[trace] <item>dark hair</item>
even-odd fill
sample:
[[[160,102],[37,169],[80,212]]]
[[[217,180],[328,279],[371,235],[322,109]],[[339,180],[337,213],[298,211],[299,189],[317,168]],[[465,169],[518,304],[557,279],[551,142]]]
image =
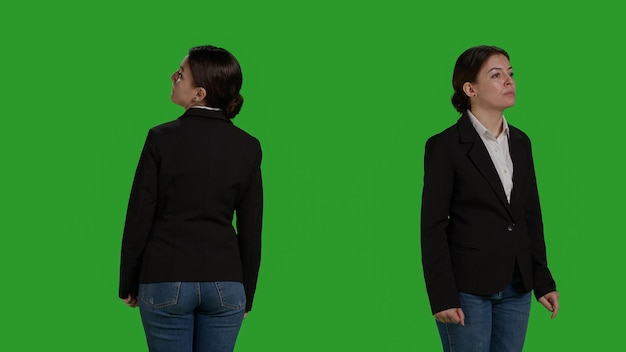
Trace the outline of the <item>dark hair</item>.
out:
[[[209,45],[190,48],[188,58],[189,64],[196,86],[204,88],[206,92],[204,103],[208,106],[222,109],[227,117],[232,119],[238,114],[243,104],[243,97],[239,94],[242,84],[242,74],[240,66],[237,60],[231,53],[224,49]]]
[[[458,58],[455,65],[452,80],[452,84],[454,91],[451,101],[453,106],[458,112],[463,113],[470,108],[470,100],[463,90],[463,85],[467,82],[475,82],[478,73],[484,64],[492,55],[501,54],[505,56],[509,59],[508,53],[503,49],[493,46],[482,45],[466,49]]]

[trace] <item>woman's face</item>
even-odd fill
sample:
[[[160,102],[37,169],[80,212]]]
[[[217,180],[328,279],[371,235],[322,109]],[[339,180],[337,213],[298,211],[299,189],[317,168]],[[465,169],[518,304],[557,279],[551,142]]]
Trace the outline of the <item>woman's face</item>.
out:
[[[503,54],[495,54],[490,57],[481,68],[477,76],[475,83],[469,83],[469,89],[466,89],[466,93],[470,97],[472,109],[489,110],[497,110],[501,111],[515,104],[516,90],[515,82],[513,78],[513,70],[508,59]]]
[[[179,69],[171,75],[172,85],[171,99],[174,103],[183,107],[186,109],[194,105],[199,105],[198,98],[198,91],[200,88],[195,86],[194,80],[190,68],[188,60],[188,55],[182,61]]]

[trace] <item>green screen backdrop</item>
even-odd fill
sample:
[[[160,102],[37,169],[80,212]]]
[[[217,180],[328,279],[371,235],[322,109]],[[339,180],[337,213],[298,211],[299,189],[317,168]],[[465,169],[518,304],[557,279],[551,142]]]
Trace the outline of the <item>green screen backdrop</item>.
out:
[[[93,1],[5,1],[0,7],[2,40],[0,100],[1,207],[0,217],[3,318],[0,351],[147,351],[138,311],[128,308],[117,298],[119,252],[126,206],[136,165],[148,128],[182,115],[182,109],[169,101],[170,76],[191,46],[209,44],[225,47],[239,59],[244,73],[244,107],[234,123],[260,139],[264,150],[263,172],[266,195],[263,259],[254,309],[244,323],[235,351],[439,351],[440,344],[424,287],[420,261],[419,220],[424,142],[427,138],[454,123],[458,116],[450,104],[452,67],[458,55],[468,47],[482,44],[499,45],[508,51],[517,76],[518,104],[505,113],[509,122],[527,132],[532,139],[544,217],[549,262],[561,294],[562,311],[553,322],[544,308],[534,301],[526,343],[526,351],[609,351],[620,339],[625,311],[623,303],[624,192],[623,97],[624,10],[616,1],[473,1],[357,0],[200,2],[115,0]]]

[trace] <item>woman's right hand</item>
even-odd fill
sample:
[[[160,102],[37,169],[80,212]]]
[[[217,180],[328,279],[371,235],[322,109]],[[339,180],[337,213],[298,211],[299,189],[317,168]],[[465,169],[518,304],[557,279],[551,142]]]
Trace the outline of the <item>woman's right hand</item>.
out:
[[[129,307],[134,308],[138,306],[138,300],[136,296],[129,294],[128,294],[127,298],[121,300]]]
[[[465,316],[461,308],[451,308],[434,314],[435,319],[440,322],[448,324],[460,324],[464,327],[464,322]]]

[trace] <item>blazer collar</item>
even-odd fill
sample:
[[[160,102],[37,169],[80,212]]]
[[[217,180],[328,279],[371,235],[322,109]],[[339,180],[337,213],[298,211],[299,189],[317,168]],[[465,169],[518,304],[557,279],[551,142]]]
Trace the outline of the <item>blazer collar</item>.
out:
[[[189,117],[193,117],[208,118],[222,120],[231,124],[233,124],[231,120],[226,117],[223,111],[216,111],[199,108],[189,108],[179,117],[180,119]]]
[[[466,111],[459,119],[457,122],[457,126],[458,126],[460,138],[461,143],[478,142],[482,142],[478,133],[472,124],[469,116]]]
[[[506,197],[506,194],[503,187],[492,160],[483,142],[473,126],[467,113],[464,113],[458,121],[457,126],[461,143],[471,143],[467,156],[487,181],[492,189],[497,195],[501,202],[510,213],[510,205]]]

